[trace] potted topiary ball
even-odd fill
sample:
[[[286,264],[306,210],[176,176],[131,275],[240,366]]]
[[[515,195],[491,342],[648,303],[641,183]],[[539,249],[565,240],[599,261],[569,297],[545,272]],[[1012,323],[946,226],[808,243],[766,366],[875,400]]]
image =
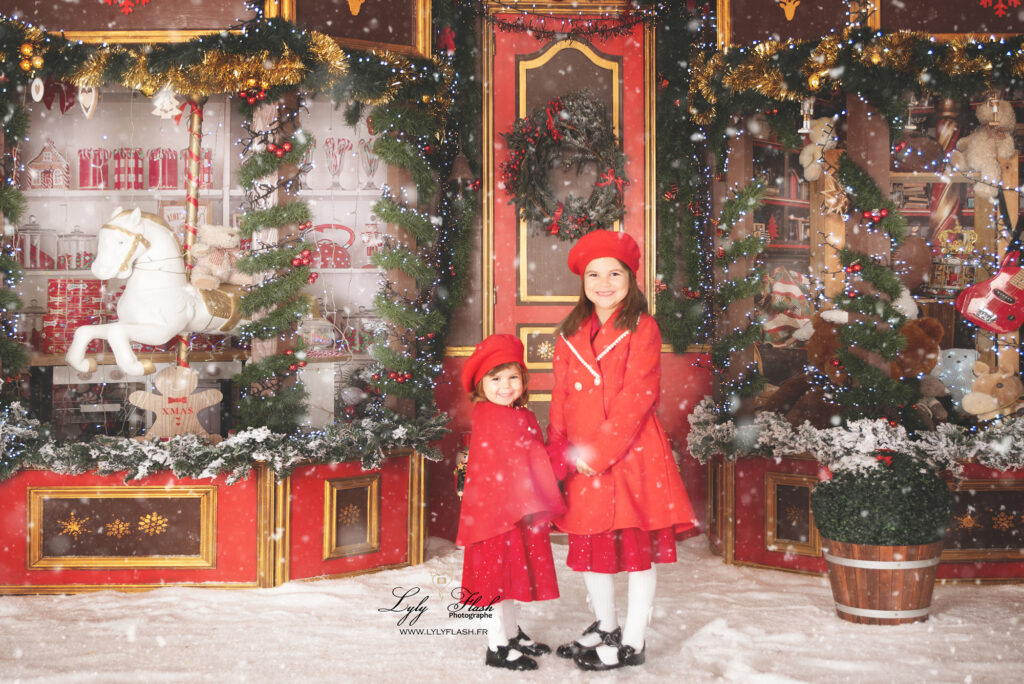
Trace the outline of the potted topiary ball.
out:
[[[952,514],[952,497],[946,482],[931,465],[908,454],[889,451],[876,451],[862,458],[848,457],[832,476],[816,485],[811,496],[811,509],[821,536],[838,616],[849,621],[867,624],[896,624],[927,620],[932,591],[945,535]]]

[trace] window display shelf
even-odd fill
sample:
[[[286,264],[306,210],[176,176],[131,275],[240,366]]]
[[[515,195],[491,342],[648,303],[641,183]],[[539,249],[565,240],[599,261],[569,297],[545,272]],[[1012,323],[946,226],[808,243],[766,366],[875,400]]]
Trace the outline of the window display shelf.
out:
[[[206,362],[243,361],[248,360],[250,351],[241,349],[221,349],[210,351],[202,351],[194,350],[189,353],[190,362]],[[29,362],[31,366],[65,366],[64,354],[52,354],[32,353]],[[140,360],[146,359],[156,363],[173,363],[176,359],[176,352],[140,352],[136,354]],[[115,365],[114,354],[109,353],[90,354],[89,358],[95,359],[98,366]]]

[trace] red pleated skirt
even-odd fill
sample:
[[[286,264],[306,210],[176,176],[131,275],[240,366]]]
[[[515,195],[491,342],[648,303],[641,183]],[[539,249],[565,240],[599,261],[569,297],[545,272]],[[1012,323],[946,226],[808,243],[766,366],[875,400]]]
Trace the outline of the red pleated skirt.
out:
[[[651,531],[645,531],[638,528],[619,529],[592,535],[568,534],[567,566],[572,570],[605,573],[632,572],[650,569],[653,563],[676,563],[676,543],[672,527]]]
[[[510,531],[467,546],[464,555],[462,590],[463,601],[470,596],[482,607],[507,599],[527,602],[559,598],[555,568],[550,541],[550,525],[548,519],[533,523],[524,518]]]

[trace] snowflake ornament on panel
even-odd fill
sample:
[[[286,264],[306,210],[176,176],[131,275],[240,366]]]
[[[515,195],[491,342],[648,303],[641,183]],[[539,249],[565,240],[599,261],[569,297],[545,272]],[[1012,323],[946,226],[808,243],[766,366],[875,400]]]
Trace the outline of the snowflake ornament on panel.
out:
[[[139,531],[150,536],[155,536],[166,532],[168,519],[155,512],[154,512],[141,517],[138,524]]]
[[[59,520],[57,523],[61,529],[60,535],[67,535],[72,537],[77,541],[82,534],[91,531],[85,527],[85,523],[90,519],[89,517],[81,518],[77,518],[75,512],[72,511],[68,520]]]

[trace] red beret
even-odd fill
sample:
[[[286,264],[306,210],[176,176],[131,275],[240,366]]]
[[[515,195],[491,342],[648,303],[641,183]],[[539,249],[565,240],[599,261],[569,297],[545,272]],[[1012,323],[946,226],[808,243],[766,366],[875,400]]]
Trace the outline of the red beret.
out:
[[[462,385],[467,392],[471,393],[479,382],[489,371],[498,366],[508,363],[517,363],[524,366],[524,345],[517,337],[507,334],[495,334],[488,337],[476,345],[473,353],[464,367],[462,373]]]
[[[603,230],[594,230],[583,236],[572,248],[569,253],[568,262],[569,269],[577,275],[582,276],[588,264],[595,259],[605,257],[613,257],[618,259],[622,262],[636,275],[639,266],[640,250],[635,240],[626,233]]]

